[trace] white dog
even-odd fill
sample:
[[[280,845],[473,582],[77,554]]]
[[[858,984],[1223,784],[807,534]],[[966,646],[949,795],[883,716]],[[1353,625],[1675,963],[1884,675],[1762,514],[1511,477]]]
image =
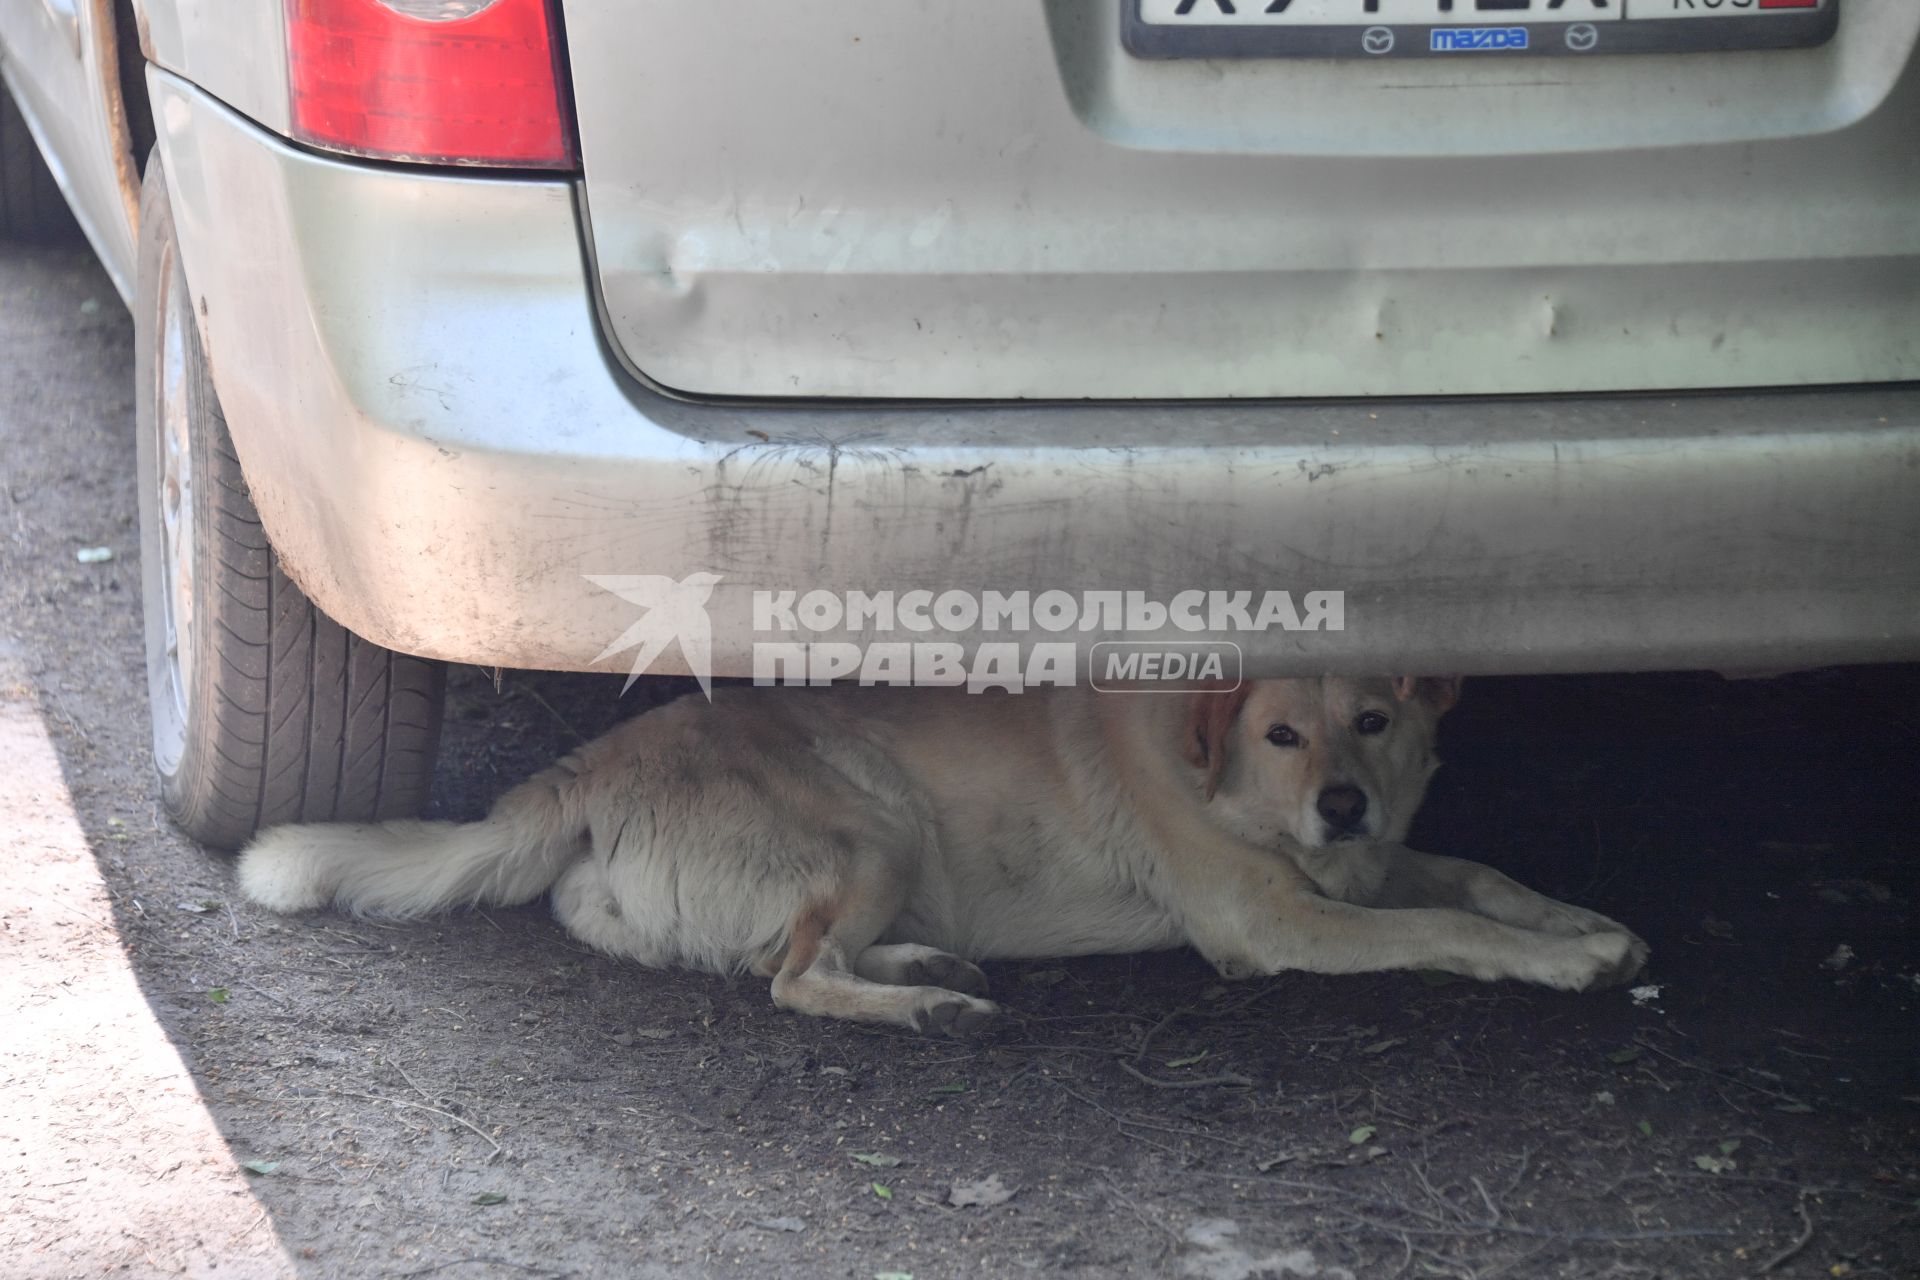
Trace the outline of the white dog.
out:
[[[1261,680],[1231,691],[1104,693],[1066,689],[993,697],[924,689],[738,689],[683,699],[627,722],[506,794],[484,821],[283,827],[263,833],[240,859],[240,885],[252,900],[284,912],[334,905],[372,915],[415,916],[463,903],[520,904],[551,888],[557,918],[587,945],[646,963],[768,974],[779,1006],[807,1013],[966,1033],[996,1014],[974,960],[1116,953],[1191,945],[1230,978],[1295,969],[1329,974],[1417,967],[1578,990],[1632,978],[1647,957],[1646,944],[1611,919],[1538,895],[1482,864],[1416,853],[1400,844],[1433,772],[1435,723],[1458,697],[1457,680]]]

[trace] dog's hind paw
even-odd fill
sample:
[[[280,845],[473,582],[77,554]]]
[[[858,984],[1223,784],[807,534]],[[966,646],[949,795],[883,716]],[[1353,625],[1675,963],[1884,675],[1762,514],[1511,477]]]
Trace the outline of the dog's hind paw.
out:
[[[908,981],[918,985],[926,985],[972,996],[984,996],[988,990],[988,979],[979,967],[957,956],[942,953],[937,954],[912,961],[907,969]]]

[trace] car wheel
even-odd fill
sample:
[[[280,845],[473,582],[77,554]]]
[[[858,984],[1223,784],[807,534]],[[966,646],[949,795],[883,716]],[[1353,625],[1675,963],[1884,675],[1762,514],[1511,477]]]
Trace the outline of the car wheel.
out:
[[[323,614],[284,573],[252,502],[209,375],[171,217],[163,167],[156,151],[149,163],[143,192],[136,301],[136,418],[145,636],[154,752],[165,810],[185,832],[211,847],[237,849],[258,829],[282,823],[416,817],[429,794],[446,686],[444,664],[393,652],[357,637]]]
[[[63,196],[43,160],[28,127],[7,90],[0,85],[0,238],[42,241],[62,240],[76,237],[79,232]]]

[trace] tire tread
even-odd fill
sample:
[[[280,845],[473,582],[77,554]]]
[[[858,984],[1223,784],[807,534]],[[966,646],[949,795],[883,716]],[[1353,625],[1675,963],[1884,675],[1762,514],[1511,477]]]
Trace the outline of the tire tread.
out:
[[[397,653],[357,637],[319,610],[287,574],[267,539],[232,444],[199,343],[188,342],[187,396],[193,414],[195,487],[206,496],[200,525],[198,606],[212,614],[201,632],[213,650],[195,675],[211,687],[194,689],[199,729],[189,724],[187,756],[162,788],[169,814],[191,835],[214,848],[238,848],[263,827],[292,822],[366,821],[418,815],[428,798],[437,752],[445,687],[445,664]],[[155,211],[169,236],[171,218],[162,195]]]

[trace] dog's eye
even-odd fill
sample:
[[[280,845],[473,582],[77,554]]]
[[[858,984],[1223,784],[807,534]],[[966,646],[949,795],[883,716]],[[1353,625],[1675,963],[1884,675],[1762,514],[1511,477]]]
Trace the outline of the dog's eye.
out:
[[[1355,721],[1355,727],[1358,733],[1365,735],[1377,734],[1385,730],[1389,723],[1389,717],[1377,711],[1368,711],[1361,714]]]
[[[1266,737],[1268,742],[1278,747],[1296,747],[1301,745],[1301,741],[1298,735],[1289,725],[1275,725],[1268,730]]]

